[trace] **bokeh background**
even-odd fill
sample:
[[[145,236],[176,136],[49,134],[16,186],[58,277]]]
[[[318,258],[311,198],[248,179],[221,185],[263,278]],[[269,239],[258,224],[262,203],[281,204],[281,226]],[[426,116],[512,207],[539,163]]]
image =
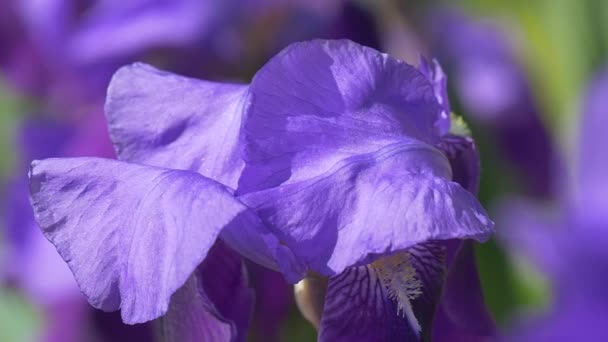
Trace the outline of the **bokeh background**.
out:
[[[466,120],[482,156],[480,199],[497,219],[498,237],[508,228],[501,207],[513,198],[525,198],[551,211],[566,189],[577,161],[576,144],[583,97],[590,81],[608,64],[608,0],[461,0],[457,1],[343,0],[139,0],[135,1],[53,0],[0,0],[0,194],[2,207],[0,225],[0,341],[52,340],[59,335],[62,341],[114,341],[121,334],[143,337],[149,327],[121,327],[118,316],[92,311],[74,289],[73,281],[33,224],[27,201],[27,166],[33,158],[88,155],[112,156],[102,111],[105,89],[113,72],[122,65],[140,60],[185,75],[206,79],[248,82],[264,62],[291,42],[319,38],[349,38],[417,65],[419,54],[438,59],[448,75],[452,110]],[[554,305],[551,280],[525,258],[496,238],[475,249],[486,301],[501,329],[507,334],[517,322],[548,310]],[[279,276],[252,266],[251,277],[257,289],[258,306],[265,306],[254,315],[252,341],[315,341],[315,331],[296,311],[290,287],[282,283]]]

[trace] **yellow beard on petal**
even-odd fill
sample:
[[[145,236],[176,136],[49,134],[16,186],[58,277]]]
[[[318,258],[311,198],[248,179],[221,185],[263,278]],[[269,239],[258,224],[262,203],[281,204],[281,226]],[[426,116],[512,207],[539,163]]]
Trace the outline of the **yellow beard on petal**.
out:
[[[411,264],[410,259],[411,255],[407,252],[403,252],[376,260],[371,264],[386,292],[388,298],[397,302],[398,311],[397,314],[402,315],[407,318],[415,331],[420,332],[421,328],[413,312],[410,301],[415,299],[422,294],[422,282],[418,279],[415,268]]]

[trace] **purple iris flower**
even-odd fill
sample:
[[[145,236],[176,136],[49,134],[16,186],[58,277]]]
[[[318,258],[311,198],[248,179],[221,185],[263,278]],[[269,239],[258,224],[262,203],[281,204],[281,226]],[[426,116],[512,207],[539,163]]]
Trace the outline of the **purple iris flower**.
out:
[[[52,0],[42,3],[32,0],[4,2],[11,25],[6,27],[0,35],[3,46],[3,67],[13,83],[30,85],[25,89],[36,89],[35,95],[43,95],[57,101],[72,104],[86,99],[91,100],[102,94],[112,73],[121,65],[153,49],[172,49],[185,48],[205,39],[211,34],[233,2],[186,0],[137,0],[128,2],[109,0],[86,1],[82,0]],[[28,63],[23,64],[19,56],[27,58]]]
[[[119,161],[95,158],[50,159],[33,162],[30,172],[31,202],[42,230],[68,264],[87,299],[95,307],[109,311],[120,309],[124,322],[134,324],[162,317],[166,332],[224,334],[219,323],[226,316],[205,285],[223,282],[205,269],[219,243],[261,265],[282,272],[286,280],[294,284],[310,274],[329,278],[319,333],[321,341],[419,339],[428,337],[444,281],[447,243],[467,239],[485,241],[494,226],[471,192],[452,180],[458,171],[452,169],[450,157],[467,155],[471,144],[450,142],[448,105],[438,64],[426,64],[421,70],[350,41],[315,41],[292,44],[259,69],[250,85],[215,83],[173,75],[140,63],[122,68],[112,78],[105,107],[111,136]],[[217,309],[214,322],[207,317]]]
[[[552,341],[573,340],[602,341],[608,339],[608,330],[604,320],[608,313],[608,297],[605,290],[608,280],[605,272],[608,268],[608,216],[606,211],[608,188],[608,154],[604,146],[608,142],[605,132],[608,122],[607,108],[608,90],[608,72],[604,71],[590,85],[584,103],[578,151],[578,165],[574,185],[564,186],[566,195],[559,204],[560,214],[552,213],[545,208],[539,208],[528,201],[514,201],[504,208],[504,220],[509,229],[504,231],[503,237],[514,253],[525,256],[547,276],[553,285],[553,302],[547,313],[538,317],[527,318],[513,334],[512,341]]]
[[[519,169],[519,174],[527,189],[537,196],[544,197],[550,196],[554,185],[552,170],[555,165],[556,154],[549,135],[544,126],[528,80],[505,34],[491,23],[477,22],[457,12],[445,11],[435,15],[430,31],[434,51],[447,66],[453,75],[454,87],[464,109],[474,123],[479,125],[496,137],[501,152]]]

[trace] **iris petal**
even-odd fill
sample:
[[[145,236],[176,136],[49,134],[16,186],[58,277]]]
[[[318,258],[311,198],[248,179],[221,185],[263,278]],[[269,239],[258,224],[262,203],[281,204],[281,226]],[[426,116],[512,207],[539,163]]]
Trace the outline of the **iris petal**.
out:
[[[445,255],[441,245],[434,243],[417,245],[403,252],[380,259],[369,265],[350,268],[339,275],[330,279],[320,329],[320,341],[417,341],[429,338],[432,320],[443,280]]]
[[[447,134],[442,137],[439,147],[446,155],[450,163],[453,175],[453,181],[456,182],[473,194],[477,194],[479,188],[480,174],[480,163],[479,154],[472,138],[451,134]]]
[[[249,286],[245,267],[240,256],[222,243],[218,241],[210,251],[207,257],[183,287],[175,293],[171,300],[169,311],[160,319],[161,333],[164,341],[245,341],[249,321],[253,307],[254,295],[253,290]]]
[[[172,297],[168,312],[160,320],[160,336],[163,341],[207,341],[230,342],[236,334],[236,328],[228,320],[224,319],[213,305],[211,301],[202,289],[198,273],[194,273],[187,281]]]
[[[423,74],[415,68],[372,49],[347,41],[319,41],[292,44],[266,64],[255,76],[251,85],[252,98],[244,128],[246,146],[245,153],[246,166],[239,184],[238,193],[245,193],[314,177],[325,172],[342,159],[361,154],[372,152],[406,137],[412,138],[431,144],[437,142],[439,135],[434,125],[440,110],[430,84]]]
[[[45,235],[55,246],[72,271],[82,291],[93,306],[108,311],[121,309],[123,320],[130,324],[148,321],[165,313],[171,296],[187,279],[204,258],[222,229],[227,225],[256,222],[246,207],[233,197],[229,189],[196,173],[151,167],[95,158],[76,158],[72,159],[51,159],[33,162],[31,172],[31,202],[35,212],[35,216]]]
[[[221,241],[217,241],[205,260],[199,268],[202,275],[201,281],[204,291],[211,300],[214,306],[223,317],[229,320],[235,325],[237,333],[234,340],[236,342],[246,340],[247,330],[252,313],[255,296],[253,289],[249,285],[248,273],[243,260],[240,255],[228,247]]]
[[[117,152],[118,159],[155,166],[194,171],[235,189],[244,162],[240,159],[239,134],[243,110],[247,100],[247,86],[241,85],[216,83],[192,79],[168,73],[140,63],[136,63],[122,68],[115,74],[109,88],[105,108],[110,134]]]
[[[492,232],[493,224],[474,196],[457,184],[446,180],[451,178],[448,162],[442,153],[432,147],[416,141],[392,145],[374,153],[361,155],[344,160],[327,173],[312,179],[246,195],[240,197],[246,204],[255,209],[265,223],[310,269],[325,275],[337,275],[349,266],[364,264],[372,261],[380,255],[393,253],[427,241],[460,238],[470,238],[482,241]]]
[[[427,78],[430,83],[432,84],[434,93],[438,103],[441,107],[441,112],[437,120],[436,125],[442,135],[448,133],[450,129],[450,122],[451,110],[447,90],[447,77],[437,60],[429,61],[422,57],[421,56],[419,69]]]

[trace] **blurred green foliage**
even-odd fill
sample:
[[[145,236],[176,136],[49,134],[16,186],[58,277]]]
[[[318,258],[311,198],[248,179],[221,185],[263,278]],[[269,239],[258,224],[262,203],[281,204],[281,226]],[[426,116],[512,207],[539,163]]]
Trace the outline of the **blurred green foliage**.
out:
[[[21,102],[17,97],[0,78],[0,177],[4,178],[11,169],[15,158],[15,129],[17,120],[20,114]]]
[[[24,298],[14,291],[6,289],[0,289],[0,341],[13,341],[17,342],[24,341],[35,341],[42,320],[39,314],[31,304],[27,302]]]

